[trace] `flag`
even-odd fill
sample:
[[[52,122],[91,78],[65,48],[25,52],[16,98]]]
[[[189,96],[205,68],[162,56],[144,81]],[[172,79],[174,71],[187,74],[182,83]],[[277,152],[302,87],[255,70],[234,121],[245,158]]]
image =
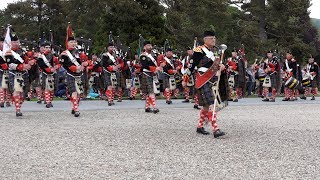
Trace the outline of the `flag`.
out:
[[[3,48],[3,53],[7,53],[6,52],[11,50],[11,39],[10,32],[11,34],[10,30],[11,32],[10,26],[8,26],[7,29],[4,41]]]

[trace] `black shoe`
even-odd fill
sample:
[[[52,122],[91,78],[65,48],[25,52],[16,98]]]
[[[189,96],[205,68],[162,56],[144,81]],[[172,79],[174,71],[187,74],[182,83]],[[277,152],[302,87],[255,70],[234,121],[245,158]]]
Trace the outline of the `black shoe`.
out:
[[[155,114],[157,114],[159,111],[159,109],[156,108],[151,111]]]
[[[40,100],[38,100],[37,103],[40,104],[43,102]]]
[[[122,99],[118,99],[117,102],[122,102]]]
[[[146,113],[150,113],[154,111],[151,110],[151,108],[146,108],[145,111]]]
[[[283,101],[289,101],[289,98],[285,98],[283,99],[281,100]]]
[[[71,114],[75,114],[75,111],[73,110],[72,109]]]
[[[200,110],[201,108],[200,109],[199,105],[194,105],[194,107],[192,108]]]
[[[189,99],[185,99],[185,100],[181,102],[183,103],[189,103],[190,102]]]
[[[3,108],[4,108],[4,103],[0,103],[0,107]]]
[[[22,116],[24,115],[19,111],[17,111],[16,114],[17,117]]]
[[[26,97],[26,101],[30,101],[30,98],[28,97]]]
[[[200,134],[207,135],[211,134],[210,133],[206,131],[205,130],[202,126],[201,128],[197,128],[196,132]]]
[[[212,134],[214,134],[214,138],[218,138],[218,137],[226,135],[225,134],[225,133],[219,130],[216,131]]]
[[[129,97],[129,100],[133,100],[133,97]]]
[[[302,99],[306,100],[307,99],[306,96],[303,96],[299,98]]]
[[[266,98],[262,100],[264,102],[268,102],[269,100],[270,99]]]
[[[314,95],[311,99],[311,100],[315,100],[315,96]]]
[[[108,106],[112,106],[112,103],[110,102],[108,102]]]
[[[6,107],[11,107],[11,103],[10,102],[6,102]]]
[[[228,101],[233,101],[233,99],[228,99]]]
[[[74,116],[77,117],[81,116],[80,115],[80,112],[79,111],[75,111],[75,112]]]
[[[170,100],[165,102],[168,104],[172,104],[172,101]]]
[[[238,102],[238,99],[234,99],[233,102]]]
[[[45,107],[47,108],[50,108],[51,107],[49,102],[48,105],[47,103]]]

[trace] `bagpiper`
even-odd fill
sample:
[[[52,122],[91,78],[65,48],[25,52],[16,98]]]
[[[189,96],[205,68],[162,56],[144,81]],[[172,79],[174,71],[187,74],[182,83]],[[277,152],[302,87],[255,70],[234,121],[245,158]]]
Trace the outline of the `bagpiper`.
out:
[[[179,93],[179,89],[177,87],[176,80],[177,72],[178,72],[176,68],[175,63],[173,59],[173,53],[171,48],[168,48],[166,53],[165,55],[161,55],[158,57],[158,61],[162,62],[163,70],[163,83],[164,95],[166,98],[166,103],[168,104],[172,104],[171,98],[172,94],[177,94],[178,91]]]
[[[57,72],[61,66],[59,60],[59,58],[55,56],[52,52],[51,42],[45,41],[44,41],[40,43],[40,53],[37,54],[37,63],[39,67],[41,74],[41,82],[42,90],[44,90],[44,99],[46,106],[46,108],[50,108],[53,107],[52,101],[53,101],[55,86],[56,79],[58,76],[57,77]]]
[[[136,53],[134,57],[134,59],[131,63],[132,81],[130,91],[130,95],[129,99],[131,100],[135,99],[136,95],[137,95],[138,90],[140,90],[140,80],[142,75],[141,68],[141,64],[140,62],[139,57]],[[142,94],[140,91],[140,95]]]
[[[314,61],[314,58],[311,54],[308,60],[308,63],[304,69],[303,72],[303,77],[302,84],[304,88],[304,95],[300,98],[306,100],[308,95],[310,94],[310,89],[311,91],[312,96],[311,100],[315,100],[315,96],[318,92],[318,73],[319,68],[318,64]]]
[[[150,112],[157,113],[160,111],[159,110],[156,105],[156,94],[160,94],[160,84],[158,79],[157,74],[158,71],[162,71],[162,67],[158,64],[153,54],[152,53],[152,45],[150,41],[146,41],[143,43],[144,47],[144,51],[140,56],[140,60],[142,72],[142,76],[140,81],[141,83],[141,91],[146,95],[145,98],[145,112],[149,113]],[[152,105],[153,109],[150,108],[150,105]]]
[[[11,106],[10,101],[11,103],[10,93],[8,87],[9,89],[9,72],[8,65],[5,58],[4,59],[3,46],[4,38],[2,37],[0,37],[0,106],[2,109],[5,105],[5,103],[7,107]]]
[[[100,98],[102,98],[104,94],[104,90],[103,83],[101,79],[102,77],[102,73],[103,69],[101,63],[101,58],[100,60],[96,54],[92,54],[91,62],[90,63],[88,67],[89,73],[89,90],[93,89],[95,91],[93,92],[98,92],[100,96]]]
[[[266,75],[264,81],[262,85],[263,87],[263,91],[264,99],[261,101],[267,102],[265,101],[274,102],[277,94],[277,80],[276,82],[277,73],[279,72],[280,68],[279,62],[278,61],[275,56],[274,57],[272,51],[268,51],[267,54],[267,58],[263,64],[263,69]],[[271,97],[269,97],[269,88],[271,88]]]
[[[18,37],[14,31],[11,27],[8,27],[5,40],[9,39],[10,38],[11,39],[11,43],[8,49],[5,50],[5,61],[6,61],[9,68],[9,89],[11,93],[12,91],[13,96],[12,96],[15,106],[16,112],[16,116],[22,116],[21,108],[24,101],[24,95],[26,91],[24,89],[25,85],[27,88],[29,85],[29,78],[28,71],[31,67],[29,63],[28,65],[28,60],[23,53],[23,52],[20,46],[20,42]]]
[[[67,71],[66,76],[68,91],[70,95],[70,100],[72,104],[72,109],[71,114],[74,114],[75,118],[80,116],[79,108],[79,104],[80,98],[83,93],[84,89],[83,88],[82,76],[84,68],[84,66],[87,66],[86,62],[81,63],[78,50],[77,47],[77,42],[74,36],[70,26],[68,26],[67,31],[66,46],[66,50],[61,53],[60,57],[60,61],[65,70]]]
[[[190,67],[190,61],[192,57],[193,53],[193,50],[189,47],[187,47],[187,55],[183,58],[182,63],[181,74],[185,75],[185,71]],[[184,92],[185,100],[181,102],[185,103],[189,103],[190,102],[189,98],[190,100],[190,92],[191,90],[194,86],[194,79],[192,75],[189,80],[184,87]]]
[[[114,43],[109,43],[107,48],[107,52],[102,55],[102,64],[105,77],[106,85],[106,91],[105,93],[107,97],[108,102],[108,106],[110,106],[114,105],[114,101],[116,90],[118,90],[118,95],[119,97],[118,102],[122,102],[123,90],[124,86],[125,88],[125,80],[121,72],[124,67],[124,63],[122,59],[121,58],[116,56],[115,50],[116,50],[113,44]]]
[[[193,53],[191,66],[188,70],[187,73],[190,78],[191,75],[196,66],[198,70],[196,76],[196,88],[198,89],[199,101],[199,105],[203,106],[200,112],[200,116],[196,132],[205,135],[210,134],[203,127],[207,117],[213,128],[213,132],[215,139],[226,134],[218,128],[217,121],[217,114],[218,110],[217,106],[219,94],[221,94],[216,91],[223,89],[218,88],[220,83],[219,78],[220,80],[221,71],[225,70],[225,66],[220,63],[220,58],[218,54],[218,50],[216,46],[216,37],[214,31],[205,31],[203,40],[205,45],[194,48],[194,53]],[[227,92],[224,92],[224,99],[220,99],[221,103],[227,100]]]
[[[244,60],[240,55],[239,57],[235,48],[232,52],[232,57],[228,58],[228,62],[227,63],[229,70],[229,79],[228,79],[230,87],[230,93],[233,94],[235,90],[235,97],[233,98],[233,102],[238,102],[238,98],[239,99],[242,97],[244,89],[243,88],[244,79],[245,75],[245,64]]]

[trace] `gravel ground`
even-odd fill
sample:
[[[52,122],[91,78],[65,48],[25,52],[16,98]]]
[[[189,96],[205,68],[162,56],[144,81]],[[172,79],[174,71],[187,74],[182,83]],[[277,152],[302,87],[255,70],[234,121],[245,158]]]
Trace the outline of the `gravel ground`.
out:
[[[261,103],[256,99],[250,99],[236,104],[232,104],[219,114],[219,127],[228,134],[220,139],[214,139],[213,135],[203,136],[195,133],[197,121],[198,111],[178,103],[168,106],[159,101],[160,113],[155,115],[144,113],[143,109],[118,108],[94,110],[85,105],[81,108],[89,110],[82,111],[80,118],[72,117],[69,111],[51,110],[45,114],[41,111],[25,111],[24,116],[17,119],[12,109],[1,111],[0,130],[0,179],[320,179],[320,101],[299,101],[302,103],[290,103],[286,106],[279,102],[275,104]],[[64,105],[68,106],[67,102],[63,101]]]

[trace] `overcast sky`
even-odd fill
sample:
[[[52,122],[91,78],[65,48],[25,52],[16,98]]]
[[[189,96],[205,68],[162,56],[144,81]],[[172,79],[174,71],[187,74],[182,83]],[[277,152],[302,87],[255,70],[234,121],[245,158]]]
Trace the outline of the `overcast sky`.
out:
[[[311,8],[310,9],[311,12],[310,17],[320,19],[320,0],[311,0],[312,4]],[[0,0],[1,1],[0,5],[0,9],[4,9],[7,5],[9,3],[16,2],[20,0]]]

